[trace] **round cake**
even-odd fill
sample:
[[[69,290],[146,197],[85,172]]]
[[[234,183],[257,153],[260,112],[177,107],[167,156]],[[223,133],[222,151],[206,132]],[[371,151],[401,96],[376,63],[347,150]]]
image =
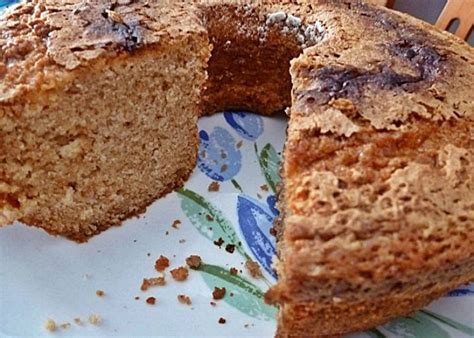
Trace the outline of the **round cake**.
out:
[[[8,10],[0,20],[0,226],[19,221],[82,242],[129,217],[141,213],[151,202],[183,185],[195,166],[198,147],[197,120],[200,115],[230,109],[247,109],[267,115],[288,108],[289,123],[279,198],[280,217],[276,225],[279,255],[274,264],[280,280],[266,295],[267,301],[280,306],[278,336],[289,337],[337,335],[369,328],[420,308],[458,286],[474,279],[474,49],[455,37],[405,15],[356,1],[177,1],[169,2],[137,0],[33,0]]]

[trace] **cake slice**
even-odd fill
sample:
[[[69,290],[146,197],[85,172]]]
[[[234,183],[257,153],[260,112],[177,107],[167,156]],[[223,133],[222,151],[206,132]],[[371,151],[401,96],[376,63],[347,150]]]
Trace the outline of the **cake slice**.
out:
[[[50,0],[24,3],[4,14],[0,22],[0,224],[7,224],[15,220],[40,227],[52,234],[60,234],[80,242],[127,218],[141,213],[153,201],[183,184],[195,166],[198,143],[197,124],[200,96],[206,77],[205,71],[211,50],[206,32],[196,16],[188,15],[186,5],[163,6],[160,2],[121,1],[121,6],[115,1],[54,1]]]
[[[278,284],[266,294],[269,301],[280,305],[279,337],[337,335],[370,328],[396,317],[408,315],[461,284],[474,280],[474,94],[474,54],[472,48],[447,33],[443,33],[407,16],[366,5],[338,3],[319,6],[319,18],[325,28],[324,39],[292,62],[293,98],[283,172],[284,180],[280,200],[281,220],[278,226],[279,239]]]

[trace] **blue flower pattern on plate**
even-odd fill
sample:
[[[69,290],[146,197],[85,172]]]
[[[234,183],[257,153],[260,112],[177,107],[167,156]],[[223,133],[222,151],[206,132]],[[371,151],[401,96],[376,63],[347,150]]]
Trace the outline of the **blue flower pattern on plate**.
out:
[[[267,206],[245,195],[239,195],[238,198],[237,205],[238,221],[243,235],[247,244],[252,252],[259,262],[272,276],[276,278],[276,275],[271,266],[273,257],[275,254],[274,238],[270,234],[270,230],[273,226],[274,214]]]
[[[269,195],[267,198],[267,202],[268,206],[275,217],[279,215],[279,211],[276,206],[277,200],[275,195]]]
[[[242,137],[250,141],[254,141],[258,139],[259,136],[261,136],[264,130],[264,126],[262,117],[251,113],[241,112],[225,112],[224,117],[227,123]]]
[[[450,297],[469,296],[474,296],[474,284],[471,284],[464,287],[459,288],[448,293],[449,298]]]
[[[3,7],[5,7],[16,3],[20,1],[18,0],[0,0],[0,11],[2,11]]]
[[[202,172],[212,179],[221,182],[233,179],[239,172],[241,168],[241,164],[242,156],[240,150],[237,148],[235,139],[232,136],[226,129],[216,126],[210,135],[202,129],[199,134],[200,142],[198,160],[198,167]]]

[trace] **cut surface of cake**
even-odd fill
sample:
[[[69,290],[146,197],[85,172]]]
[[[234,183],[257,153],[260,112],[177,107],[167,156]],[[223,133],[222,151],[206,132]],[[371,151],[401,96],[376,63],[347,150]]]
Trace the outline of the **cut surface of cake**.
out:
[[[277,224],[279,256],[275,265],[280,281],[266,294],[267,302],[279,305],[279,337],[339,335],[372,327],[422,307],[453,288],[474,279],[474,51],[466,43],[417,20],[382,8],[351,1],[266,1],[260,2],[216,1],[112,1],[35,1],[19,5],[0,18],[0,225],[17,220],[81,242],[145,209],[151,202],[183,184],[194,167],[198,145],[196,121],[200,115],[227,109],[249,109],[265,114],[291,107],[279,202],[281,215]]]
[[[0,121],[1,129],[0,158],[0,222],[8,222],[16,218],[28,224],[38,226],[49,232],[81,241],[129,217],[142,212],[151,202],[183,184],[195,166],[198,143],[197,128],[198,107],[210,50],[207,35],[197,18],[188,15],[185,6],[145,6],[138,2],[113,9],[113,2],[101,1],[82,2],[36,1],[21,5],[4,16],[0,24],[2,35],[2,63],[6,69],[0,85]]]

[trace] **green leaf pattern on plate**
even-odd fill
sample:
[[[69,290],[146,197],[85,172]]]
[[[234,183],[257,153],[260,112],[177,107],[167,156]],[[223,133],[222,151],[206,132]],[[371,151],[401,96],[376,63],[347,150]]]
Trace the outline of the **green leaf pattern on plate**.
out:
[[[252,317],[264,320],[275,320],[277,309],[264,303],[263,297],[265,293],[255,285],[242,277],[233,275],[227,270],[221,267],[213,265],[203,264],[199,269],[206,284],[212,289],[217,286],[218,287],[226,287],[226,295],[224,299],[225,302],[242,312]],[[232,292],[233,296],[229,296]]]
[[[384,326],[384,329],[392,333],[397,335],[397,337],[410,338],[450,338],[450,335],[441,327],[432,321],[426,316],[421,313],[418,313],[410,317],[402,317],[394,320]]]
[[[474,337],[474,328],[463,324],[458,322],[439,314],[432,312],[428,310],[421,310],[420,313],[437,320],[442,323],[450,327],[466,334],[470,336]],[[474,308],[471,314],[471,315],[473,315],[474,317]],[[474,323],[474,318],[473,321]]]
[[[372,338],[386,338],[386,337],[382,332],[377,329],[372,329],[368,331],[366,331],[366,333],[367,335]]]
[[[178,194],[181,200],[181,207],[188,218],[198,231],[205,237],[212,241],[215,241],[221,238],[227,243],[234,244],[237,251],[246,259],[250,258],[241,245],[237,245],[240,241],[231,222],[223,215],[221,211],[214,206],[197,193],[187,189],[179,189]]]
[[[277,187],[281,180],[279,173],[281,165],[281,160],[275,148],[271,144],[267,144],[262,150],[260,154],[258,148],[257,144],[255,144],[255,151],[259,160],[259,163],[266,180],[268,184],[274,193],[276,193]]]

